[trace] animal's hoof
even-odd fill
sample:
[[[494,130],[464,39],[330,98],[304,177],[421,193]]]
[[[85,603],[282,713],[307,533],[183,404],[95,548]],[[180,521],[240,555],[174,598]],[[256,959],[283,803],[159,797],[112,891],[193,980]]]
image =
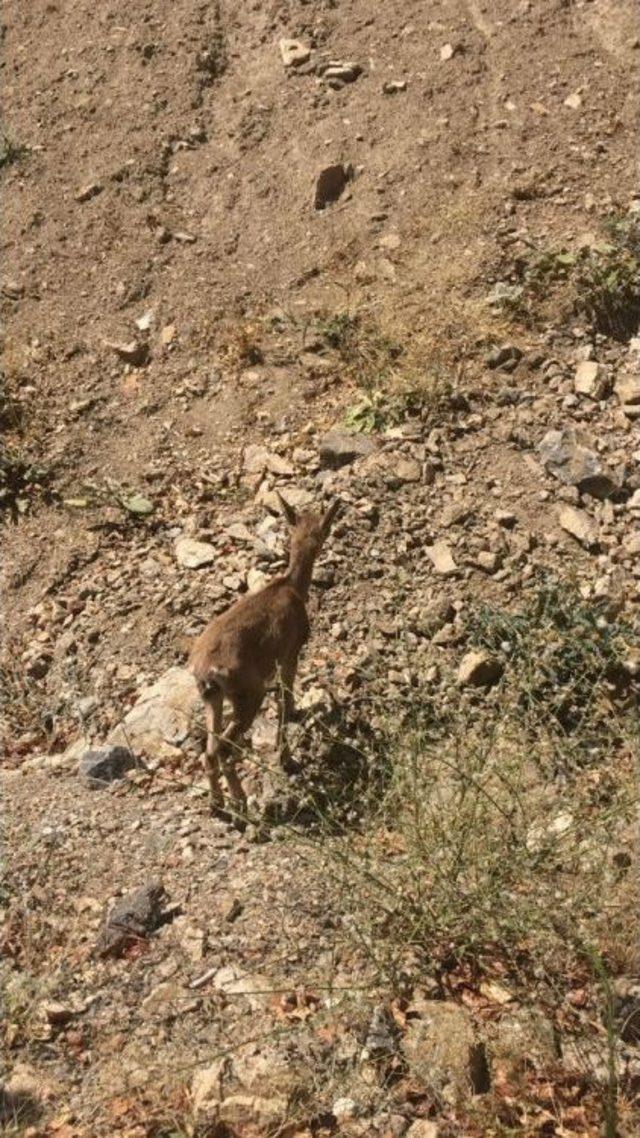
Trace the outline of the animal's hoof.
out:
[[[231,816],[229,812],[225,807],[223,801],[210,801],[210,816],[222,822],[228,823],[231,822]]]
[[[297,773],[301,770],[300,765],[293,757],[289,748],[284,748],[280,754],[280,765],[285,774],[292,775]]]
[[[254,824],[249,824],[245,833],[246,840],[252,844],[263,844],[269,841],[271,837],[270,828],[262,820]]]

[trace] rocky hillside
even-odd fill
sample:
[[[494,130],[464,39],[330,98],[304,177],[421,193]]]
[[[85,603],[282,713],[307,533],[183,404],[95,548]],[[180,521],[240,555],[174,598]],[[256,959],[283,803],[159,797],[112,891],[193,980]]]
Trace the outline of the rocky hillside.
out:
[[[338,1134],[427,1138],[496,1134],[631,1136],[638,1124],[640,986],[631,914],[637,911],[635,830],[640,576],[640,208],[634,163],[640,30],[632,0],[431,0],[382,6],[355,0],[275,3],[8,3],[3,10],[3,448],[0,458],[5,557],[4,687],[8,861],[1,901],[7,962],[3,1110],[9,1133],[41,1138]],[[299,510],[337,494],[344,508],[313,578],[312,635],[299,672],[293,775],[277,769],[272,698],[257,722],[242,765],[252,816],[245,833],[209,818],[201,763],[202,715],[181,655],[181,640],[284,565],[287,538],[275,490]]]

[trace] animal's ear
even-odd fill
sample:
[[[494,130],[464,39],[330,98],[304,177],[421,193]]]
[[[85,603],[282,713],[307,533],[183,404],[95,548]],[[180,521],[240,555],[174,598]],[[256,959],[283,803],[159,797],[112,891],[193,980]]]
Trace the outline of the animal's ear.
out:
[[[339,498],[336,498],[330,505],[324,514],[322,518],[321,526],[323,534],[325,537],[329,534],[332,524],[340,509],[342,503]]]
[[[283,497],[277,490],[276,494],[283,515],[290,526],[293,527],[297,524],[297,515],[295,510]]]

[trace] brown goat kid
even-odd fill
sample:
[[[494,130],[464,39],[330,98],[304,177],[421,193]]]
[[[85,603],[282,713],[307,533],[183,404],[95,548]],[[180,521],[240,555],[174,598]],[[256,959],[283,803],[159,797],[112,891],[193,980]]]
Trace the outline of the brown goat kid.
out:
[[[204,759],[210,787],[212,812],[221,812],[224,802],[220,781],[221,772],[226,777],[235,813],[242,815],[246,812],[246,797],[236,770],[236,759],[240,741],[252,724],[262,703],[267,683],[280,671],[279,712],[277,746],[282,760],[287,755],[286,726],[294,711],[293,691],[299,654],[309,635],[310,629],[306,606],[314,564],[327,537],[340,504],[335,500],[322,516],[308,513],[297,516],[295,510],[278,495],[283,514],[291,527],[289,560],[286,572],[255,593],[241,598],[228,610],[210,623],[195,641],[190,656],[190,665],[205,704],[207,738]],[[223,703],[225,698],[231,703],[232,715],[228,726],[222,731]]]

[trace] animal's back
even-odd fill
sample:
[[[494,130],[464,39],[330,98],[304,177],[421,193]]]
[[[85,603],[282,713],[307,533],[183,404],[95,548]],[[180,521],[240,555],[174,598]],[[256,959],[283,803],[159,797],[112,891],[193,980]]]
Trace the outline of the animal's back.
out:
[[[197,680],[202,684],[217,677],[222,680],[257,672],[263,680],[270,678],[274,673],[284,645],[300,648],[309,636],[309,624],[303,600],[284,578],[278,578],[259,592],[241,598],[224,613],[213,619],[196,640],[191,651],[190,666]]]

